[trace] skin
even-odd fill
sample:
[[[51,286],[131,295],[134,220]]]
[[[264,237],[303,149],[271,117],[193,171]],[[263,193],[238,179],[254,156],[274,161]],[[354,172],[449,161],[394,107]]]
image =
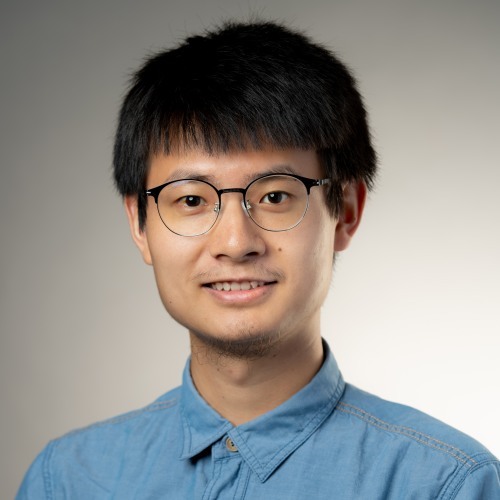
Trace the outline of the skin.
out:
[[[359,224],[367,191],[362,182],[344,186],[344,209],[339,219],[332,217],[324,201],[324,188],[312,187],[307,214],[298,226],[286,232],[267,232],[252,222],[241,206],[241,193],[228,193],[222,195],[222,211],[214,227],[205,235],[184,238],[169,231],[160,219],[153,199],[149,197],[145,229],[139,228],[136,196],[125,197],[125,207],[133,238],[147,264],[152,265],[162,302],[173,318],[188,329],[191,341],[191,374],[196,387],[205,400],[223,416],[237,426],[278,406],[308,383],[320,367],[323,359],[320,329],[320,310],[330,286],[334,253],[346,249]],[[203,175],[218,188],[245,187],[253,179],[273,169],[293,172],[302,176],[316,179],[324,177],[315,151],[294,149],[278,150],[270,148],[211,155],[199,149],[152,157],[147,182],[148,189],[174,179]],[[213,290],[208,284],[222,281],[265,281],[264,286],[249,290],[231,291]]]

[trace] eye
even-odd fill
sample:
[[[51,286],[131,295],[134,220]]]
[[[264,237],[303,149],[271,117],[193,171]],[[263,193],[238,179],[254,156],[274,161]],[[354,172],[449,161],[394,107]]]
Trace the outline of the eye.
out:
[[[285,201],[290,197],[287,193],[280,191],[274,191],[276,192],[271,192],[267,194],[261,199],[261,203],[275,204],[279,204],[284,202]]]
[[[178,200],[178,203],[187,207],[192,208],[200,207],[202,205],[206,204],[204,199],[199,196],[193,195],[189,195],[183,197]]]

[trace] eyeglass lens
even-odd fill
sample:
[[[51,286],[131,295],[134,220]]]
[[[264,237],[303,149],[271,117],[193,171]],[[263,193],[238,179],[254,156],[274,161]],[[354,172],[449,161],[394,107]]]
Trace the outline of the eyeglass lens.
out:
[[[308,195],[306,186],[299,180],[291,176],[277,175],[271,175],[256,180],[248,186],[244,202],[247,213],[256,224],[262,228],[271,231],[284,231],[290,229],[299,223],[304,216],[308,205]],[[221,209],[218,192],[215,188],[206,182],[195,180],[180,180],[165,186],[158,195],[158,211],[163,222],[172,232],[185,236],[196,236],[207,232],[215,223]]]

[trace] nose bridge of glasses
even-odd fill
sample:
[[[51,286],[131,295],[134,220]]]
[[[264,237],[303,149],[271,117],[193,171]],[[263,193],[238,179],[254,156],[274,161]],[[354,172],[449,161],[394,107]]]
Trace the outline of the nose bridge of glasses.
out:
[[[246,194],[247,188],[227,188],[225,189],[216,190],[219,196],[220,204],[221,206],[217,206],[217,211],[220,212],[222,204],[222,194],[229,193],[239,193],[242,195],[241,202],[242,207],[245,213],[249,216],[250,205],[246,199]]]

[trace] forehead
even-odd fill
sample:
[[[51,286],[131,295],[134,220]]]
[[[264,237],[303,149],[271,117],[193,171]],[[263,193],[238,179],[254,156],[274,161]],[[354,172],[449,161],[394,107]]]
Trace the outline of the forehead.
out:
[[[151,188],[157,185],[174,180],[189,178],[201,178],[208,181],[221,188],[229,186],[234,187],[247,184],[257,177],[271,173],[290,173],[312,178],[318,178],[322,176],[322,171],[316,151],[299,149],[283,149],[266,148],[255,150],[232,151],[224,153],[211,154],[202,149],[192,149],[181,151],[173,151],[168,154],[160,153],[153,155],[150,160],[147,178],[147,187]]]

